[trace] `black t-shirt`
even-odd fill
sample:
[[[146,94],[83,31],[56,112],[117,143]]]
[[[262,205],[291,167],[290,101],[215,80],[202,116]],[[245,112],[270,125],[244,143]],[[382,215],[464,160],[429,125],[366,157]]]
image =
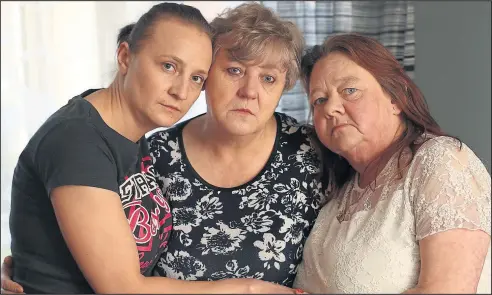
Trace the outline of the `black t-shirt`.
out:
[[[172,221],[169,206],[156,182],[154,171],[145,138],[136,143],[132,142],[107,126],[95,108],[84,97],[96,90],[89,90],[73,98],[46,121],[34,135],[20,155],[14,174],[12,186],[10,224],[12,239],[11,249],[14,261],[14,270],[13,279],[22,285],[27,293],[89,293],[93,292],[77,265],[64,240],[56,219],[50,198],[50,192],[57,187],[67,185],[81,185],[101,188],[116,192],[120,196],[123,207],[137,244],[140,260],[140,270],[143,275],[149,276],[158,258],[166,246],[171,229]]]
[[[302,258],[303,246],[323,203],[328,179],[322,172],[321,160],[314,137],[314,130],[308,126],[299,125],[293,118],[281,113],[275,113],[277,124],[276,140],[270,158],[260,173],[249,182],[233,188],[220,188],[209,183],[196,172],[189,161],[183,144],[182,133],[184,127],[189,121],[184,122],[172,128],[154,133],[149,139],[150,153],[153,158],[158,181],[172,208],[173,220],[173,229],[170,241],[155,269],[157,275],[178,279],[203,281],[230,278],[256,278],[292,287],[298,265]]]

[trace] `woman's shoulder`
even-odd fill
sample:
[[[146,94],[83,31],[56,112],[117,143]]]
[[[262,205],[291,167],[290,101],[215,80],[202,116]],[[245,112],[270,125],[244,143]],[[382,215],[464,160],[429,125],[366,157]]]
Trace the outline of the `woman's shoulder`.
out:
[[[288,115],[281,113],[275,113],[280,118],[279,131],[277,135],[277,140],[279,141],[283,151],[289,153],[304,154],[308,154],[312,156],[313,160],[319,161],[324,158],[327,150],[318,139],[314,127],[307,123],[300,123],[294,118]]]
[[[305,137],[312,136],[315,128],[311,125],[307,124],[299,123],[297,119],[284,113],[276,112],[275,115],[279,120],[280,130],[282,135],[296,135]]]
[[[416,153],[416,158],[421,159],[428,159],[432,158],[438,160],[445,160],[451,157],[459,159],[465,156],[470,157],[478,158],[475,154],[465,143],[458,139],[450,136],[438,136],[430,134],[426,134],[421,137],[421,141],[420,146]]]
[[[73,97],[46,119],[36,132],[31,139],[33,145],[40,143],[53,141],[56,144],[67,145],[72,141],[76,141],[79,143],[89,143],[116,145],[128,142],[128,145],[132,145],[130,141],[125,139],[123,136],[107,125],[97,110],[85,97],[93,93],[98,89],[89,89],[80,94]]]
[[[104,144],[105,142],[104,138],[97,128],[97,125],[92,122],[89,116],[83,116],[80,112],[75,115],[65,107],[62,107],[45,121],[34,134],[31,138],[27,146],[28,149],[38,150],[40,146],[45,146],[54,151],[57,149],[64,149],[76,143],[81,144],[87,143],[88,144]]]
[[[293,117],[285,113],[279,112],[275,112],[274,114],[276,118],[280,118],[282,125],[296,126],[300,126],[301,125],[296,118]]]
[[[456,138],[449,136],[425,135],[424,140],[414,157],[412,165],[415,167],[421,167],[422,172],[430,173],[433,171],[438,169],[449,173],[463,171],[473,171],[474,174],[489,175],[483,163],[480,159],[466,143]]]
[[[432,134],[424,134],[416,141],[420,146],[418,153],[424,153],[442,151],[451,151],[449,152],[459,151],[461,147],[467,146],[466,144],[456,138],[449,136],[440,136]]]
[[[175,142],[177,143],[182,134],[183,129],[186,124],[192,120],[192,119],[179,123],[171,127],[167,128],[164,127],[155,129],[146,134],[146,139],[152,149],[154,145],[155,146],[159,146],[165,144],[167,145],[171,142]]]
[[[276,113],[277,119],[280,119],[276,142],[277,146],[275,160],[272,164],[276,167],[281,167],[279,161],[288,166],[290,175],[296,175],[301,178],[307,175],[314,176],[324,183],[323,174],[323,148],[320,144],[312,127],[306,124],[301,124],[294,118],[285,114],[280,113]]]
[[[170,141],[174,141],[178,140],[178,138],[182,136],[182,133],[185,126],[192,121],[202,116],[203,114],[178,123],[171,127],[167,128],[163,127],[154,129],[146,134],[146,138],[149,143],[154,144],[158,144],[164,142]]]
[[[176,138],[180,136],[180,131],[178,127],[174,126],[170,128],[160,128],[153,130],[146,135],[146,139],[150,146],[154,144],[161,144],[170,140],[176,139]]]
[[[182,135],[184,126],[189,122],[195,118],[179,123],[169,128],[160,128],[152,131],[147,134],[146,138],[149,154],[153,158],[154,162],[161,161],[165,159],[171,163],[175,163],[176,161],[181,159],[181,155]]]

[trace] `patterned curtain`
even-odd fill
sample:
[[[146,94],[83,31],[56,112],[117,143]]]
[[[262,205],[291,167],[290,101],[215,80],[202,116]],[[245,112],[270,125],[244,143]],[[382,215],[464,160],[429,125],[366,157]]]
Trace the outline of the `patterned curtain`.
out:
[[[354,32],[378,39],[384,45],[389,49],[403,66],[411,78],[414,78],[415,54],[414,19],[414,8],[411,1],[260,1],[263,5],[270,8],[283,18],[291,21],[297,24],[303,33],[306,40],[307,47],[320,44],[328,37],[335,34]],[[277,111],[283,112],[295,118],[300,122],[304,123],[308,122],[309,108],[306,95],[299,81],[294,88],[282,96]]]

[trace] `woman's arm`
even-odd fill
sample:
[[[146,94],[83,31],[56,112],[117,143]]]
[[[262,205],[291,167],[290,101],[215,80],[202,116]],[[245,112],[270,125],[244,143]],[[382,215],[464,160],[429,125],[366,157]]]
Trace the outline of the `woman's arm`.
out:
[[[462,293],[476,293],[479,280],[490,243],[490,236],[486,233],[480,230],[454,229],[423,238],[420,242],[421,267],[418,285],[414,288],[408,290],[403,294]]]
[[[416,238],[419,244],[421,260],[419,279],[416,287],[407,291],[407,293],[476,293],[487,253],[490,247],[491,183],[490,175],[481,161],[464,143],[461,147],[456,140],[446,137],[438,137],[427,142],[419,149],[411,173],[417,177],[412,184],[413,197],[412,201],[415,220],[415,228]]]
[[[83,186],[63,186],[52,190],[51,199],[62,234],[74,258],[85,277],[96,293],[118,293],[122,294],[139,293],[247,293],[255,292],[262,293],[295,293],[292,289],[274,284],[255,280],[243,279],[232,279],[213,282],[192,282],[160,277],[145,277],[140,274],[139,259],[136,245],[118,195],[114,192],[98,188]]]

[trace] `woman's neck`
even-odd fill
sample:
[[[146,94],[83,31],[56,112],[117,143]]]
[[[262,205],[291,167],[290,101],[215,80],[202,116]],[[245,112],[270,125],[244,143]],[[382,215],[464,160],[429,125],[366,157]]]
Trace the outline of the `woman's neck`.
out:
[[[137,117],[134,110],[129,106],[122,90],[122,84],[118,76],[109,86],[109,87],[88,96],[87,99],[97,110],[105,123],[114,130],[124,137],[133,142],[137,142],[147,132],[151,130],[151,129],[143,127],[141,123],[136,119]]]
[[[260,150],[264,150],[265,144],[271,141],[272,137],[274,138],[276,134],[276,128],[277,124],[274,115],[265,125],[265,126],[256,132],[245,135],[234,135],[220,127],[220,125],[208,114],[198,119],[202,120],[195,125],[197,130],[200,135],[200,141],[217,156],[229,158],[236,158],[239,156],[251,155],[252,156]]]
[[[392,137],[388,137],[387,141],[381,140],[377,142],[381,144],[379,149],[374,149],[370,152],[371,148],[366,148],[364,152],[360,152],[358,156],[347,156],[346,158],[350,164],[359,174],[359,187],[363,188],[373,182],[381,172],[395,153],[398,152],[399,148],[397,144],[403,133],[404,129],[403,123],[396,128],[396,130]]]
[[[390,160],[393,155],[394,155],[394,151],[386,150],[377,158],[368,164],[365,169],[360,172],[359,173],[358,183],[359,187],[364,188],[370,184],[377,179],[378,175],[379,175]]]

